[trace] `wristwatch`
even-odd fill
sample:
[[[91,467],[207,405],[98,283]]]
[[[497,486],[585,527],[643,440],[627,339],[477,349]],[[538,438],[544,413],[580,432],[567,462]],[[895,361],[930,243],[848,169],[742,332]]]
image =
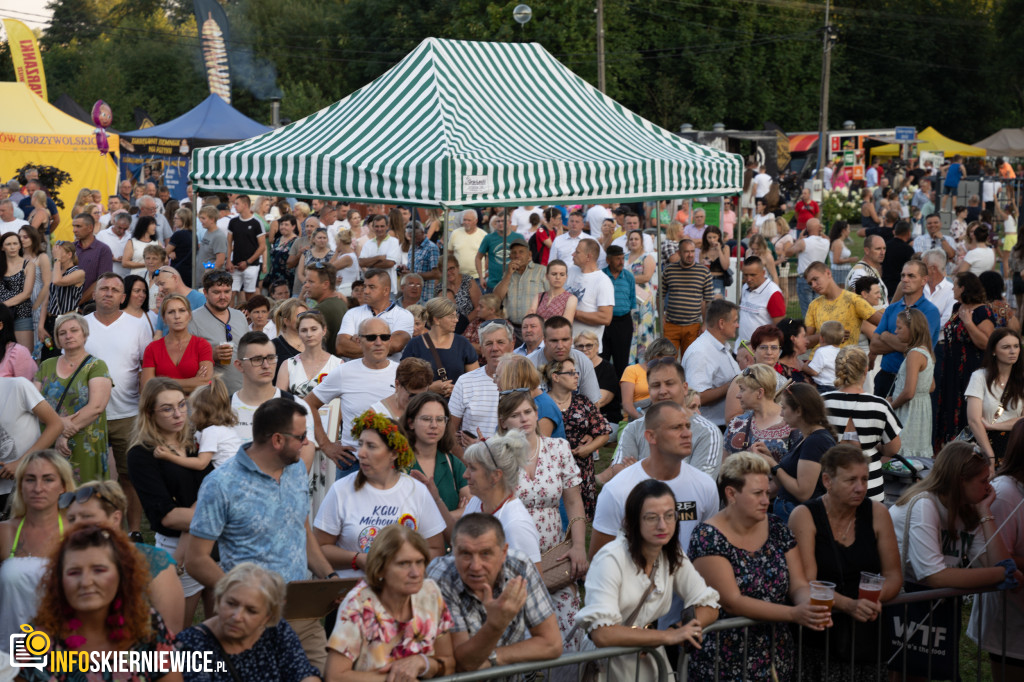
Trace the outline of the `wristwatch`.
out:
[[[498,667],[497,653],[495,649],[488,657],[488,661],[491,667]]]
[[[773,477],[777,476],[777,472],[781,467],[781,465],[777,464],[770,468],[770,472]]]

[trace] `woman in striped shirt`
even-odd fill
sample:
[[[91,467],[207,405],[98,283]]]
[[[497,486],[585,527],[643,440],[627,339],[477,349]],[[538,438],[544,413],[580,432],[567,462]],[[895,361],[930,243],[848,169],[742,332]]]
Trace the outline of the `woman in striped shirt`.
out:
[[[75,311],[81,301],[85,272],[79,268],[76,250],[73,241],[57,241],[53,247],[54,263],[47,306],[41,313],[38,325],[38,333],[43,346],[41,359],[59,356],[60,352],[52,341],[54,324],[57,318],[67,313]],[[45,342],[49,339],[50,343]]]
[[[901,443],[900,436],[903,426],[892,407],[885,399],[865,392],[863,386],[867,370],[867,357],[864,352],[855,346],[849,346],[841,349],[837,356],[835,369],[837,390],[824,393],[822,397],[828,410],[829,422],[844,439],[859,440],[864,455],[870,459],[869,467],[868,498],[878,502],[884,501],[882,462],[900,451]]]

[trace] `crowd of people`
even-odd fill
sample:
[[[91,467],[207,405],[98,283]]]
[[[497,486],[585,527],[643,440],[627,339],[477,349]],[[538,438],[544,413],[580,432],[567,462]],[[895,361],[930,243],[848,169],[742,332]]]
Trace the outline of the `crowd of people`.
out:
[[[662,203],[655,224],[639,205],[463,210],[447,240],[438,213],[398,207],[345,208],[330,201],[211,196],[199,210],[193,258],[194,196],[181,204],[127,184],[105,207],[86,201],[71,221],[76,240],[48,243],[46,221],[32,221],[0,236],[6,262],[0,321],[0,479],[0,647],[27,622],[49,633],[57,650],[211,651],[225,670],[195,680],[412,680],[523,662],[555,660],[563,653],[617,645],[686,650],[692,679],[791,679],[797,663],[794,626],[804,627],[802,668],[830,679],[828,645],[855,659],[859,675],[873,677],[882,606],[907,586],[1016,589],[1021,584],[1020,487],[1024,480],[1024,373],[1019,322],[998,273],[954,266],[950,284],[946,249],[916,238],[902,263],[889,263],[887,241],[905,239],[907,224],[867,229],[863,259],[850,257],[848,225],[823,226],[808,195],[800,199],[793,226],[775,215],[742,243],[731,225],[708,225],[704,211]],[[934,459],[932,473],[885,507],[883,477],[894,456]],[[993,596],[968,631],[998,661],[1024,674],[1024,649],[996,643]],[[319,593],[319,608],[288,615],[288,585],[312,578],[338,585]],[[796,257],[802,318],[791,317],[775,263]],[[623,656],[608,663],[606,679],[654,675],[650,657]],[[705,627],[729,615],[750,617],[765,624],[705,638]],[[679,238],[658,253],[644,227],[657,224]],[[862,571],[884,583],[878,600],[858,594]],[[820,580],[836,585],[832,609],[811,599]],[[723,297],[734,266],[743,278],[739,305]],[[1003,617],[1021,623],[1024,606],[1015,592]],[[49,671],[22,671],[24,680],[50,679]]]

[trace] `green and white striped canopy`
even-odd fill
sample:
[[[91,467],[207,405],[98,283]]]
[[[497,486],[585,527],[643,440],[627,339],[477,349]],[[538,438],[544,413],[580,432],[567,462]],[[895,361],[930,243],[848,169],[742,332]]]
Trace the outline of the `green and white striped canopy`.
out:
[[[194,150],[190,178],[200,191],[224,191],[459,208],[469,206],[635,201],[694,196],[730,195],[741,192],[743,167],[740,156],[689,142],[627,110],[562,65],[540,45],[458,41],[429,38],[381,77],[331,106],[288,126],[244,141]]]

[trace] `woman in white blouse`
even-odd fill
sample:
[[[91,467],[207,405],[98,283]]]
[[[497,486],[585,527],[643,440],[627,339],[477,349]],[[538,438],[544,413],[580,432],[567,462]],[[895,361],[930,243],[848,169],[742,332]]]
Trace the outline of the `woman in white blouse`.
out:
[[[622,534],[599,550],[586,577],[586,605],[577,616],[577,621],[597,647],[622,646],[664,646],[688,643],[700,649],[703,629],[718,618],[718,593],[708,586],[682,551],[678,539],[679,529],[675,496],[664,482],[649,478],[635,487],[626,499]],[[651,658],[628,655],[610,659],[606,675],[607,680],[637,680],[637,664],[642,667],[638,679],[653,679],[656,665]],[[688,605],[694,607],[695,617],[678,628],[646,629],[646,625],[669,613],[674,593]]]
[[[989,459],[993,472],[998,467],[1005,452],[1010,430],[1021,417],[1024,410],[1024,360],[1021,356],[1021,337],[1011,329],[1003,327],[995,330],[990,336],[982,362],[982,368],[973,372],[965,394],[967,405],[967,420],[978,446]]]
[[[521,431],[513,429],[502,435],[481,440],[466,449],[463,458],[466,468],[465,477],[472,497],[463,511],[463,515],[480,512],[492,515],[501,522],[509,548],[522,552],[539,565],[541,558],[539,533],[530,514],[515,492],[523,468],[528,460],[529,446],[526,438]]]

